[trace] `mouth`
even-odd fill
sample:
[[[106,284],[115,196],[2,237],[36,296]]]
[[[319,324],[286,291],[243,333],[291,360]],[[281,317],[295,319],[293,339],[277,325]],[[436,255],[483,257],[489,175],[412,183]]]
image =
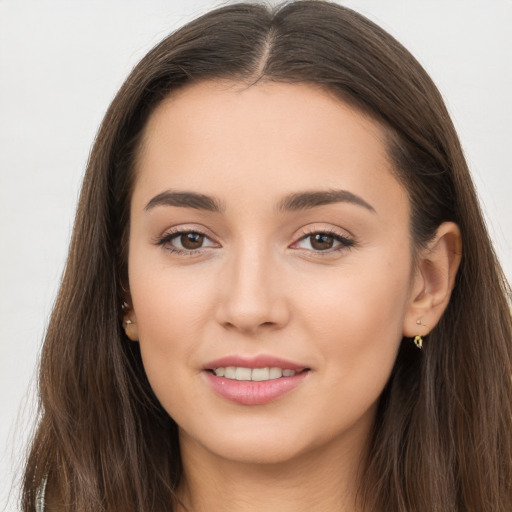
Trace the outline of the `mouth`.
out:
[[[250,381],[261,382],[278,379],[285,377],[292,377],[303,372],[309,371],[310,368],[294,369],[275,367],[259,367],[255,368],[245,367],[226,366],[206,370],[218,377],[222,377],[226,379],[240,381]]]
[[[306,366],[270,356],[261,355],[256,357],[230,356],[208,363],[203,369],[203,374],[211,389],[219,396],[233,403],[244,405],[262,405],[276,400],[288,394],[303,384],[311,372],[311,368]]]

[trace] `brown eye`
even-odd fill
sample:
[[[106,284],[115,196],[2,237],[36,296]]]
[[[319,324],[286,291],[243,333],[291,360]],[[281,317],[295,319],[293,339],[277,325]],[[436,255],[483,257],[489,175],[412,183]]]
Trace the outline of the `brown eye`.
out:
[[[167,234],[156,240],[155,244],[161,246],[172,253],[179,255],[188,255],[186,256],[198,255],[202,253],[203,249],[220,248],[219,244],[210,239],[207,235],[197,231],[182,230]]]
[[[193,250],[198,249],[202,247],[204,242],[205,236],[199,233],[191,232],[180,235],[179,240],[183,248],[189,250]]]
[[[343,250],[344,249],[348,249],[354,245],[354,241],[340,234],[320,231],[318,232],[311,233],[303,237],[291,246],[297,249],[303,249],[316,253],[324,252],[328,254]]]
[[[333,247],[335,240],[333,236],[328,234],[322,233],[317,233],[310,236],[310,243],[312,248],[319,251],[331,249]]]

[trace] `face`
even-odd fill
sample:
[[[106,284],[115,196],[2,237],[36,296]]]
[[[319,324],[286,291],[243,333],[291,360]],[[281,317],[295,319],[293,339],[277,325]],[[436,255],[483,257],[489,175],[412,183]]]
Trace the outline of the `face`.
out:
[[[314,86],[263,83],[250,87],[224,82],[204,82],[179,91],[160,105],[147,124],[136,170],[137,176],[132,198],[129,252],[129,282],[132,304],[130,337],[139,340],[145,370],[157,398],[180,427],[180,442],[225,459],[260,462],[286,461],[324,448],[363,447],[374,419],[376,403],[394,364],[412,294],[412,267],[408,195],[394,177],[386,152],[383,129],[376,123]]]

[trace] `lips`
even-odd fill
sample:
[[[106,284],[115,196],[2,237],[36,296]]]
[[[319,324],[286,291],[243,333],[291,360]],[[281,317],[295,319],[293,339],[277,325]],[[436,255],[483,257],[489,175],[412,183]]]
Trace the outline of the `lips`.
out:
[[[228,366],[229,367],[221,367],[213,369],[214,374],[219,377],[224,377],[228,379],[242,381],[263,381],[272,380],[284,377],[290,377],[295,375],[298,371],[287,369],[275,367],[253,368]]]
[[[216,394],[229,401],[244,405],[261,405],[275,400],[291,391],[301,384],[311,370],[306,366],[271,356],[262,355],[249,358],[238,356],[230,356],[212,361],[203,367],[203,372],[210,387]]]

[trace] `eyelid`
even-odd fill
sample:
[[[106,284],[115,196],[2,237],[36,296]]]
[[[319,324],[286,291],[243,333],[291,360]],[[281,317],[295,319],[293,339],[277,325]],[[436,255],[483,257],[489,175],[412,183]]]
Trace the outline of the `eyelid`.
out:
[[[314,224],[303,227],[296,236],[294,242],[289,247],[295,250],[301,250],[319,256],[324,256],[352,248],[356,243],[354,236],[344,229],[317,224]],[[334,248],[323,250],[307,249],[298,247],[294,247],[300,242],[309,237],[316,234],[325,234],[332,237],[339,242],[339,245]]]
[[[294,242],[288,246],[289,248],[306,252],[321,256],[336,253],[343,250],[347,250],[356,245],[356,239],[346,230],[338,227],[321,225],[317,223],[304,226],[300,229],[294,237]],[[161,246],[170,252],[186,255],[198,255],[213,248],[220,248],[221,244],[217,241],[217,237],[211,234],[210,230],[200,226],[191,224],[174,226],[168,228],[153,240],[154,245]],[[176,247],[169,247],[165,245],[170,243],[172,239],[177,238],[180,234],[195,233],[202,235],[210,241],[211,245],[194,249],[187,249]],[[324,234],[332,237],[339,243],[335,247],[323,250],[319,250],[296,247],[298,243],[315,234]]]
[[[303,226],[295,232],[294,237],[297,240],[301,239],[307,236],[318,233],[324,233],[336,236],[355,241],[355,237],[349,230],[332,224],[319,222],[315,222]]]
[[[197,225],[181,225],[168,228],[161,234],[155,237],[152,241],[154,245],[160,246],[172,253],[187,255],[197,255],[201,253],[205,250],[221,247],[221,245],[216,241],[216,237],[209,234],[209,230]],[[172,239],[176,238],[180,235],[186,234],[189,233],[196,233],[201,235],[208,239],[212,244],[205,247],[201,247],[196,249],[184,249],[176,247],[167,247],[166,244],[170,243]]]

